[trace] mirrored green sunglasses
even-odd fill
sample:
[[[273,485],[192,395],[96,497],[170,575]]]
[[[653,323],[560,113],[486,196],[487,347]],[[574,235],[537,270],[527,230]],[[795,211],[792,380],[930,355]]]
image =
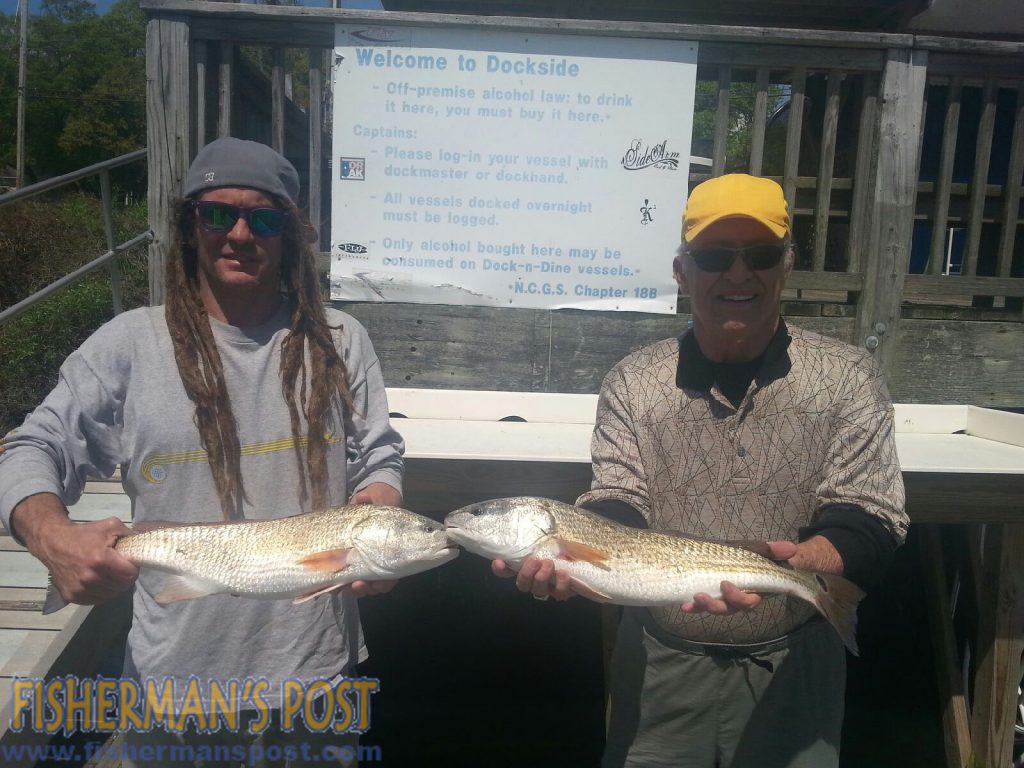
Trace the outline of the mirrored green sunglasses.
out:
[[[230,231],[240,218],[244,219],[253,235],[259,237],[276,237],[281,235],[288,213],[279,209],[266,207],[248,208],[215,201],[197,201],[192,203],[192,207],[196,212],[196,218],[202,228],[207,232],[222,233]]]

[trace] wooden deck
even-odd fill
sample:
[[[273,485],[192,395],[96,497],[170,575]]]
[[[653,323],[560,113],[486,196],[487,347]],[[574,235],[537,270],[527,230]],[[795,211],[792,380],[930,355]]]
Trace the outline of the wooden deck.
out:
[[[16,734],[10,731],[13,701],[11,693],[14,677],[42,678],[64,674],[93,675],[103,656],[128,625],[123,604],[105,606],[101,609],[74,605],[44,617],[41,612],[46,592],[47,570],[4,530],[0,535],[0,744],[45,743],[45,737],[31,732]],[[118,482],[98,482],[89,484],[81,500],[70,509],[73,520],[80,521],[98,520],[113,515],[126,521],[130,519],[130,503]],[[8,760],[4,766],[32,765]],[[78,637],[89,642],[75,642]]]

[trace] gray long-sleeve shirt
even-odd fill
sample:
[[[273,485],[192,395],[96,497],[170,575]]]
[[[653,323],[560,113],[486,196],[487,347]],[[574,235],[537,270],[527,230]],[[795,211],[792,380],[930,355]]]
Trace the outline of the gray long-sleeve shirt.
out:
[[[179,522],[219,521],[222,514],[212,476],[193,418],[194,406],[187,397],[176,366],[162,306],[125,312],[101,328],[64,362],[57,386],[40,406],[0,445],[0,517],[9,530],[13,506],[31,494],[51,491],[70,505],[78,500],[88,476],[110,476],[119,464],[135,521],[169,520]],[[126,654],[126,676],[216,679],[266,678],[274,688],[281,680],[333,677],[365,655],[355,599],[335,595],[293,606],[287,599],[270,601],[219,595],[160,607],[154,600],[165,575],[144,568],[135,588],[133,621]],[[280,376],[280,346],[287,333],[287,317],[283,309],[264,325],[243,330],[211,319],[241,444],[241,469],[247,497],[242,510],[245,518],[277,518],[308,511],[308,501],[300,506],[298,466]],[[348,314],[327,310],[339,351],[346,364],[356,407],[346,423],[337,405],[328,419],[329,503],[344,504],[353,492],[379,481],[401,490],[404,442],[390,426],[381,368],[364,328]]]

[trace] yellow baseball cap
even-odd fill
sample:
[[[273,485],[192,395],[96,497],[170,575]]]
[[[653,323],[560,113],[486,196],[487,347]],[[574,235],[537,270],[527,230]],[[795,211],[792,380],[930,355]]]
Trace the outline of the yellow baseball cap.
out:
[[[692,190],[684,210],[681,236],[683,241],[692,241],[711,224],[724,219],[739,217],[754,219],[763,225],[780,239],[789,232],[789,214],[782,187],[774,180],[743,174],[727,174],[701,183]]]

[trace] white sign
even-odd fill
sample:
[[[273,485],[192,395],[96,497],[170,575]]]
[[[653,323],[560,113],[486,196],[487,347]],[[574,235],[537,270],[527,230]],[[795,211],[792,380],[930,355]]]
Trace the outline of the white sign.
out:
[[[333,150],[331,295],[333,299],[676,313],[676,293],[670,265],[680,238],[680,217],[687,190],[697,54],[697,44],[669,40],[528,34],[507,31],[339,25],[336,30]]]

